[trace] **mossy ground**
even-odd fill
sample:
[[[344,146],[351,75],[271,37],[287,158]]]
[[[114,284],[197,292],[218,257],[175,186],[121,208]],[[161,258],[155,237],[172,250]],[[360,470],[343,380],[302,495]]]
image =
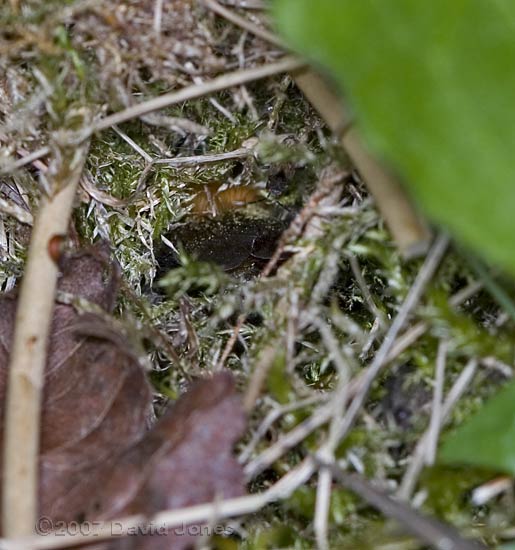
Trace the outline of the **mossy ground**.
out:
[[[152,164],[112,128],[92,137],[85,173],[94,188],[118,202],[81,191],[73,216],[77,244],[86,245],[102,238],[110,242],[126,283],[117,312],[152,367],[151,377],[156,391],[156,410],[182,392],[186,382],[214,370],[239,314],[247,315],[237,344],[226,362],[244,392],[263,351],[273,345],[277,349],[262,397],[250,415],[248,433],[239,450],[244,449],[269,411],[311,397],[329,395],[337,386],[338,370],[322,329],[329,326],[339,346],[353,361],[352,376],[367,364],[378,344],[360,356],[375,321],[348,259],[355,255],[373,301],[386,320],[394,318],[423,260],[403,261],[366,190],[318,117],[288,77],[280,76],[166,109],[160,121],[131,121],[118,128],[152,158],[199,156],[236,150],[252,137],[256,140],[251,154],[245,158],[183,167]],[[249,36],[242,42],[241,32],[195,3],[179,1],[190,35],[175,40],[173,32],[182,22],[167,12],[172,21],[162,44],[151,38],[153,2],[143,0],[115,3],[53,2],[31,1],[0,8],[0,66],[2,166],[0,197],[36,212],[41,190],[40,165],[12,169],[21,152],[56,143],[58,130],[72,125],[67,114],[73,109],[87,110],[91,118],[122,108],[132,94],[142,100],[190,83],[195,72],[205,78],[241,65],[249,66],[274,57],[267,45]],[[409,456],[428,423],[438,341],[444,338],[449,344],[445,389],[446,393],[470,358],[492,357],[505,366],[513,364],[514,321],[486,290],[479,290],[458,309],[450,307],[448,298],[478,277],[459,250],[449,251],[415,316],[427,323],[427,331],[393,361],[375,383],[359,422],[337,448],[336,457],[392,488],[401,480]],[[225,182],[256,187],[261,200],[237,210],[250,224],[256,216],[273,222],[296,215],[316,188],[322,169],[332,163],[349,170],[337,208],[328,213],[316,234],[303,233],[287,244],[290,255],[274,274],[264,279],[224,272],[220,267],[183,254],[164,288],[156,283],[162,236],[174,241],[173,227],[206,222],[190,214],[192,197],[206,184]],[[479,507],[472,504],[469,491],[496,473],[438,466],[424,470],[416,491],[425,511],[458,526],[464,533],[484,536],[490,544],[498,544],[503,529],[512,522],[515,509],[509,493]],[[217,549],[314,548],[313,515],[317,487],[315,477],[288,498],[234,524],[235,537],[213,541]],[[335,487],[331,497],[329,539],[333,548],[419,548],[356,496]],[[0,214],[0,283],[8,290],[21,275],[28,242],[28,228],[9,215]],[[506,379],[502,371],[482,367],[454,411],[443,437],[481,407]],[[317,429],[250,483],[251,491],[261,491],[291,469],[326,438],[327,428]],[[318,402],[285,413],[260,438],[248,459],[254,458],[318,409]],[[133,37],[129,12],[147,21],[149,37]],[[515,295],[515,287],[510,280],[496,280],[511,300]],[[188,130],[188,121],[209,129],[208,135]],[[179,42],[186,53],[170,54]],[[174,349],[180,361],[173,358],[163,339]],[[57,162],[50,154],[49,167]]]

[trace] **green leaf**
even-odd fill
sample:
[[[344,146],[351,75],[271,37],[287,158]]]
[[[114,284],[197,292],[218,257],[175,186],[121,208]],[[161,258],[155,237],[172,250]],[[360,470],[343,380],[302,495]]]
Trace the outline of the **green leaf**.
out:
[[[500,393],[490,400],[469,420],[444,442],[439,457],[442,462],[468,464],[485,467],[515,475],[515,415],[514,411],[515,397],[515,382],[512,382],[502,389]]]
[[[276,0],[275,9],[279,27],[293,46],[318,64],[328,68],[344,91],[357,116],[359,126],[370,147],[394,169],[408,185],[433,219],[448,227],[459,239],[515,272],[515,117],[515,2],[508,0],[485,1],[481,0],[432,0],[428,2],[409,0]]]

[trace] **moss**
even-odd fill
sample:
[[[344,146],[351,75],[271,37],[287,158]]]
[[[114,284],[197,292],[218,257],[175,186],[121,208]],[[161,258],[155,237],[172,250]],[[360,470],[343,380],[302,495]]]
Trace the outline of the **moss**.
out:
[[[242,543],[239,547],[242,550],[273,550],[277,549],[300,550],[311,550],[313,542],[308,540],[299,538],[297,533],[294,528],[288,525],[284,524],[265,529],[261,529],[258,534],[253,536],[248,540]]]
[[[488,472],[480,469],[468,468],[466,477],[459,468],[451,468],[443,466],[435,466],[425,470],[420,481],[429,493],[423,507],[443,520],[450,521],[456,524],[466,524],[471,521],[474,514],[474,510],[467,498],[473,488],[488,480],[490,476]]]
[[[83,193],[73,216],[79,238],[84,244],[103,238],[111,242],[127,285],[117,309],[126,324],[143,327],[137,338],[154,367],[151,376],[160,403],[180,395],[188,381],[214,368],[240,314],[248,315],[238,341],[226,364],[235,374],[240,388],[244,391],[265,347],[273,344],[278,350],[262,399],[256,407],[246,436],[249,440],[272,406],[289,405],[308,396],[328,395],[338,384],[334,355],[320,335],[320,323],[329,326],[341,351],[354,356],[350,372],[356,376],[374,355],[381,333],[365,358],[359,356],[375,320],[349,266],[348,253],[356,256],[373,300],[388,321],[396,315],[415,278],[423,260],[404,261],[358,178],[347,178],[341,205],[349,210],[320,224],[315,236],[303,233],[289,241],[279,269],[266,279],[255,278],[264,262],[234,272],[194,256],[200,241],[180,256],[175,266],[158,266],[163,237],[174,243],[179,234],[194,227],[203,239],[221,227],[230,235],[221,245],[233,252],[239,236],[252,227],[248,243],[274,225],[278,234],[297,214],[316,187],[322,168],[333,162],[348,167],[348,159],[335,145],[326,128],[288,77],[276,77],[247,86],[257,117],[239,98],[235,89],[212,96],[231,113],[232,121],[205,97],[166,108],[160,114],[185,118],[210,129],[207,136],[133,120],[119,127],[152,158],[191,156],[233,151],[250,138],[258,140],[254,154],[241,160],[173,167],[155,163],[147,172],[145,159],[111,129],[92,137],[87,163],[88,178],[96,189],[120,201],[93,201]],[[94,116],[121,109],[124,100],[148,99],[192,82],[176,58],[144,52],[147,66],[136,51],[119,47],[107,60],[119,55],[116,70],[100,63],[97,51],[89,46],[97,29],[77,30],[85,13],[60,17],[63,1],[27,2],[18,16],[5,6],[0,7],[0,21],[5,37],[13,33],[14,25],[36,25],[41,31],[39,38],[23,47],[11,36],[18,49],[8,52],[8,59],[23,84],[17,104],[10,115],[26,121],[12,130],[12,144],[29,149],[52,142],[53,131],[64,127],[77,129],[80,118],[67,119],[71,107],[87,110]],[[401,367],[409,366],[403,386],[406,393],[415,394],[421,386],[431,392],[438,343],[442,338],[449,342],[445,394],[471,357],[491,356],[511,366],[514,358],[514,320],[498,322],[505,310],[486,292],[479,292],[458,310],[449,306],[449,297],[477,277],[459,250],[449,252],[412,319],[425,321],[429,330],[401,354],[374,383],[364,414],[335,451],[339,459],[360,462],[367,477],[398,482],[406,468],[406,461],[429,422],[421,401],[408,427],[392,421],[387,398],[389,376],[400,376]],[[314,548],[313,519],[316,479],[297,489],[293,496],[244,520],[249,540],[219,539],[219,548]],[[511,521],[512,511],[496,502],[479,511],[468,500],[470,489],[488,476],[464,467],[452,469],[437,467],[423,471],[419,487],[428,494],[424,509],[467,528],[479,513]],[[335,487],[331,499],[329,532],[331,547],[364,549],[389,544],[396,548],[414,548],[412,540],[399,535],[385,520],[350,493]],[[255,186],[260,201],[238,211],[235,218],[204,219],[190,215],[192,197],[205,185],[229,182]],[[471,416],[503,383],[502,376],[481,370],[455,408],[443,432],[445,436]],[[250,489],[264,489],[318,448],[327,436],[327,426],[321,426],[256,479]],[[209,51],[234,67],[241,61],[232,53],[241,34],[218,17],[203,21],[214,40]],[[22,273],[27,241],[16,222],[1,225],[10,240],[10,253],[1,263],[0,284]],[[258,444],[252,459],[315,412],[319,404],[294,410],[275,422]],[[30,204],[36,205],[41,192],[31,168],[6,177],[7,184],[25,189]],[[47,101],[34,106],[34,97],[43,90],[29,67],[37,67],[54,88]],[[115,46],[127,41],[126,31],[101,21],[98,25]],[[158,339],[148,337],[152,330],[161,331],[180,359],[174,363]],[[515,284],[501,275],[493,274],[509,298],[515,298]],[[205,79],[223,69],[202,66],[202,60],[195,60]],[[164,271],[173,267],[162,288],[155,283]],[[244,47],[265,47],[248,38]],[[164,73],[156,69],[164,59],[169,63]]]
[[[260,123],[240,113],[234,113],[235,122],[221,116],[210,103],[208,108],[204,102],[197,102],[196,106],[200,121],[211,130],[211,135],[208,137],[206,145],[211,153],[220,153],[237,149],[242,145],[244,141],[256,135],[259,129]]]
[[[292,396],[292,390],[290,382],[285,371],[286,365],[284,352],[278,351],[274,358],[273,363],[268,376],[267,383],[268,389],[270,393],[278,402],[283,404],[289,402]]]

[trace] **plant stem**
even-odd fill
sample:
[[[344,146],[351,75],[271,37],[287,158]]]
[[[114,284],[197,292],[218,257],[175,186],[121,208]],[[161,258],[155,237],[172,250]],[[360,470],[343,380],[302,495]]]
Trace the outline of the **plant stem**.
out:
[[[53,236],[66,234],[73,203],[85,156],[85,146],[74,151],[73,157],[68,164],[63,165],[52,180],[54,195],[43,199],[33,229],[25,272],[20,289],[10,362],[5,421],[2,510],[3,535],[9,537],[25,536],[34,533],[38,511],[38,464],[41,410],[44,374],[58,272],[58,266],[49,254],[48,243]]]

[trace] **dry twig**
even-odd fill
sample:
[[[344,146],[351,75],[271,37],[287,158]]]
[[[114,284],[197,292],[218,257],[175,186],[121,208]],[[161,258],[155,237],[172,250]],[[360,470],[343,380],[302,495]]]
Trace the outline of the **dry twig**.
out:
[[[303,67],[305,63],[299,59],[289,56],[278,61],[254,68],[234,71],[205,82],[199,85],[195,84],[170,93],[159,96],[112,114],[100,120],[90,128],[91,133],[99,132],[126,121],[147,115],[155,111],[189,100],[201,97],[221,91],[225,89],[268,77],[285,72],[295,71]],[[14,170],[31,163],[49,154],[50,150],[49,146],[44,146],[12,164],[10,168]]]
[[[428,440],[426,452],[426,462],[429,466],[435,463],[438,440],[442,423],[442,400],[445,377],[445,371],[447,351],[447,343],[444,341],[440,341],[438,349],[436,364],[433,397],[433,401],[430,424],[428,434]]]
[[[295,75],[295,80],[300,89],[317,110],[331,130],[337,135],[341,135],[342,145],[361,174],[367,186],[374,197],[381,212],[402,254],[407,257],[412,257],[420,255],[426,251],[430,240],[430,233],[424,221],[415,209],[402,186],[370,154],[363,145],[356,130],[352,128],[350,119],[345,112],[340,99],[318,75],[311,70],[306,70]]]
[[[15,218],[21,223],[29,225],[33,225],[33,217],[31,213],[13,202],[6,199],[0,198],[0,211]]]
[[[350,129],[351,121],[343,106],[341,99],[335,94],[319,75],[311,69],[296,71],[292,75],[297,85],[319,113],[330,129],[337,135],[342,135],[342,145],[362,175],[370,191],[374,196],[381,211],[402,253],[407,257],[417,256],[426,252],[430,239],[430,234],[425,223],[416,211],[403,188],[364,148],[355,130]],[[220,4],[215,0],[203,0],[207,7],[225,19],[278,47],[285,48],[283,42],[273,33],[253,23]]]
[[[136,532],[138,528],[144,530],[145,526],[151,525],[160,529],[177,527],[244,515],[257,512],[272,502],[288,498],[292,492],[307,481],[312,475],[316,468],[313,459],[309,458],[292,470],[266,491],[260,494],[225,500],[174,510],[163,511],[150,518],[143,516],[134,516],[112,520],[107,522],[98,522],[90,523],[87,529],[81,530],[79,534],[65,533],[61,531],[45,533],[46,537],[38,536],[32,536],[14,539],[0,539],[2,550],[54,550],[79,546],[89,542],[96,543]]]
[[[359,496],[369,504],[379,510],[387,517],[394,519],[406,530],[423,542],[438,550],[478,550],[486,548],[480,543],[462,538],[457,530],[435,519],[424,516],[406,504],[397,501],[374,487],[367,480],[356,474],[347,474],[335,465],[318,460],[320,466],[326,467],[331,473],[335,480]]]
[[[430,427],[420,439],[412,455],[398,491],[397,496],[402,499],[409,499],[415,487],[419,475],[423,468],[426,455],[426,451],[430,435]],[[471,360],[461,373],[449,392],[442,407],[440,420],[442,424],[448,417],[456,403],[461,397],[468,387],[474,376],[477,369],[477,364],[475,360]]]
[[[93,132],[104,130],[112,126],[132,119],[137,118],[172,105],[218,92],[236,86],[282,73],[297,70],[303,66],[305,62],[293,57],[286,57],[274,63],[270,63],[260,67],[235,71],[230,73],[226,73],[218,77],[198,85],[188,86],[179,90],[153,98],[103,118],[91,127]]]
[[[441,237],[436,243],[427,258],[399,313],[387,334],[371,365],[356,377],[350,381],[346,397],[353,400],[346,414],[338,427],[338,439],[342,438],[352,426],[370,388],[378,373],[392,359],[391,351],[397,344],[396,336],[417,302],[423,289],[439,264],[448,242],[446,237]],[[306,437],[316,429],[328,422],[334,412],[334,404],[329,403],[318,409],[313,415],[302,422],[282,437],[252,461],[245,466],[245,473],[248,479],[251,479],[272,464],[290,449],[297,445]],[[426,325],[423,331],[417,334],[417,339],[427,329]]]
[[[52,316],[58,269],[54,259],[50,257],[48,248],[51,238],[66,234],[75,194],[88,147],[82,145],[65,155],[59,171],[51,176],[53,195],[43,199],[34,225],[25,272],[21,287],[10,361],[9,381],[7,393],[4,451],[2,510],[4,533],[8,536],[32,535],[36,524],[38,500],[38,465],[40,413],[43,385],[43,376],[46,359],[48,338]]]
[[[265,278],[269,276],[278,264],[287,244],[292,240],[300,235],[306,224],[315,214],[321,203],[325,198],[329,197],[336,184],[343,180],[347,174],[339,170],[330,169],[326,169],[320,178],[318,186],[301,211],[297,215],[283,234],[274,253],[260,274],[259,278]],[[247,317],[243,314],[238,317],[231,336],[227,342],[221,357],[216,366],[216,370],[220,370],[224,365],[235,345],[242,327]],[[252,387],[255,383],[251,382],[248,386]],[[261,377],[261,374],[255,373],[255,376]]]
[[[433,276],[448,247],[449,239],[444,235],[437,238],[418,274],[396,317],[386,335],[370,366],[367,370],[361,382],[360,387],[339,427],[339,438],[343,437],[352,426],[378,373],[382,369],[399,333],[418,303],[427,284]]]

